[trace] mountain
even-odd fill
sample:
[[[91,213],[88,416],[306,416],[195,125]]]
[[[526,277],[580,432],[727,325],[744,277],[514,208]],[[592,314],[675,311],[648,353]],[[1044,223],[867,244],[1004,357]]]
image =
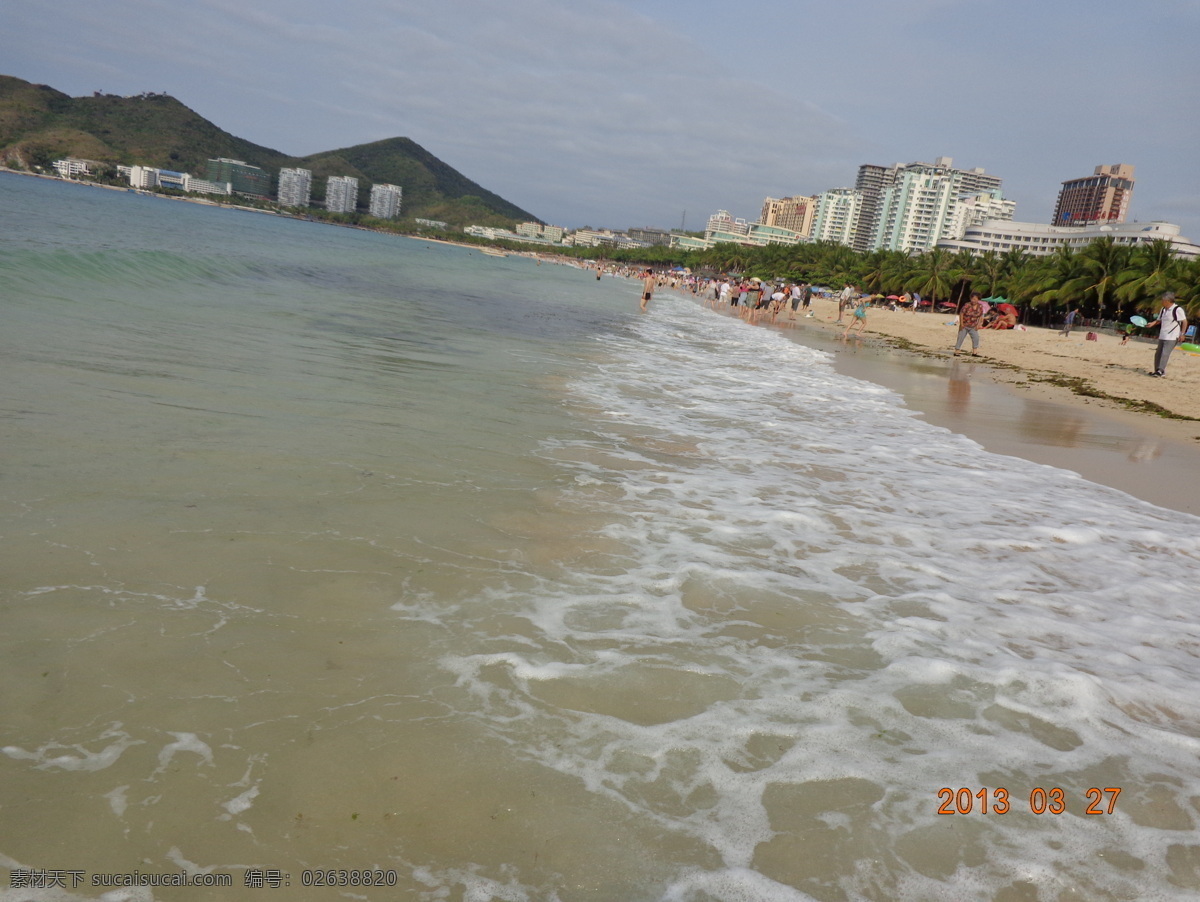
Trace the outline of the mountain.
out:
[[[408,138],[399,137],[296,158],[227,133],[168,94],[145,94],[127,97],[101,94],[75,98],[44,85],[36,85],[14,77],[0,75],[0,163],[18,168],[36,165],[47,167],[53,160],[68,156],[114,164],[141,165],[188,172],[204,178],[208,159],[222,157],[236,159],[264,168],[277,180],[280,167],[301,167],[313,171],[314,200],[323,198],[324,180],[329,175],[350,175],[360,179],[360,198],[366,198],[373,183],[392,183],[403,187],[405,216],[444,220],[455,226],[473,223],[510,226],[513,221],[537,220],[533,215],[475,183]]]

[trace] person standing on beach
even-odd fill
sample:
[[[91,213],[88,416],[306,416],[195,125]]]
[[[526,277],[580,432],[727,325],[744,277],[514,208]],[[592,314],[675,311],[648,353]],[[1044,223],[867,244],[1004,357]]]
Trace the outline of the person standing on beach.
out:
[[[954,354],[958,354],[965,337],[970,334],[972,342],[972,355],[976,354],[980,343],[978,330],[982,323],[984,316],[984,309],[981,296],[978,292],[972,292],[969,301],[963,305],[959,312],[959,329]]]
[[[849,308],[851,302],[855,294],[854,290],[849,283],[846,283],[842,291],[839,296],[837,324],[843,322],[844,311]]]
[[[1159,334],[1154,364],[1155,369],[1149,375],[1157,377],[1164,377],[1170,355],[1177,345],[1181,343],[1187,329],[1187,318],[1183,308],[1176,304],[1174,292],[1167,291],[1161,297],[1162,306],[1158,319],[1146,325],[1151,326],[1159,326]]]
[[[647,311],[649,302],[652,298],[656,284],[656,278],[651,269],[646,269],[643,274],[643,290],[640,307],[643,312]]]
[[[813,292],[811,284],[807,282],[802,282],[802,308],[805,312],[806,317],[810,317],[814,315],[810,311]]]
[[[1060,334],[1064,337],[1068,337],[1077,319],[1079,312],[1078,308],[1073,308],[1066,315],[1063,328]]]

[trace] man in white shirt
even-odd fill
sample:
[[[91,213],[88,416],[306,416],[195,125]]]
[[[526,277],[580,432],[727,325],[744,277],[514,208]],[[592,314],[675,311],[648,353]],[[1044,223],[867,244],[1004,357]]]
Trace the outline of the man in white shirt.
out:
[[[838,317],[836,322],[841,323],[843,320],[844,312],[851,307],[852,299],[858,294],[853,287],[847,282],[844,288],[839,295],[838,308]]]
[[[1172,351],[1182,340],[1187,328],[1187,318],[1183,308],[1175,303],[1175,293],[1167,291],[1161,296],[1163,306],[1157,320],[1146,325],[1151,326],[1159,325],[1159,333],[1154,365],[1155,369],[1149,374],[1156,377],[1164,377],[1168,361]]]

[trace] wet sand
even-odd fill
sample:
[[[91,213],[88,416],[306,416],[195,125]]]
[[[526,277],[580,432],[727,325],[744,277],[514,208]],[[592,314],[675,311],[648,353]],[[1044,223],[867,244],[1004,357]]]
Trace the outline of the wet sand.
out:
[[[1065,340],[1047,330],[1013,333],[984,332],[981,352],[991,351],[992,358],[952,357],[957,328],[944,324],[953,317],[871,310],[866,337],[841,339],[842,326],[833,325],[837,307],[828,301],[814,301],[815,318],[787,321],[784,313],[774,328],[798,342],[832,353],[837,371],[894,389],[928,421],[969,437],[993,453],[1012,456],[1072,471],[1093,482],[1106,485],[1168,509],[1200,515],[1200,492],[1193,491],[1195,473],[1200,472],[1200,420],[1168,419],[1150,412],[1127,409],[1114,400],[1083,396],[1052,382],[1031,380],[1053,375],[1101,379],[1111,369],[1103,361],[1104,355],[1125,354],[1130,360],[1112,379],[1095,387],[1115,395],[1136,389],[1132,371],[1147,385],[1147,395],[1184,415],[1200,403],[1200,359],[1177,351],[1171,360],[1169,380],[1153,379],[1133,367],[1153,360],[1154,344],[1134,343],[1119,348],[1119,339],[1085,343],[1086,329]],[[901,337],[905,348],[891,343]]]

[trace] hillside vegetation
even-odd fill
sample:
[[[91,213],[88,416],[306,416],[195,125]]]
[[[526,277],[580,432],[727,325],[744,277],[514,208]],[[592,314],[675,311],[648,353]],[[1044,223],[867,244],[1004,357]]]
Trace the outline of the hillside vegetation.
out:
[[[313,171],[313,200],[323,200],[325,178],[331,175],[356,176],[360,182],[360,202],[365,205],[372,183],[392,183],[404,188],[404,216],[445,220],[454,226],[472,223],[504,225],[537,217],[475,183],[406,137],[399,137],[297,158],[229,134],[168,94],[149,94],[127,97],[100,94],[75,98],[45,85],[36,85],[14,77],[0,75],[0,164],[15,168],[48,167],[54,160],[69,156],[111,164],[140,165],[188,172],[204,178],[209,158],[234,158],[266,169],[275,181],[282,167],[301,167]]]

